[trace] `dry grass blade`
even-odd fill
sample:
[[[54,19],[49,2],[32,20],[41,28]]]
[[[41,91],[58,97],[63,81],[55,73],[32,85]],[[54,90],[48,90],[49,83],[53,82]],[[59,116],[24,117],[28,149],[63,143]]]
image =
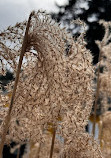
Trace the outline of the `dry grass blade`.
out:
[[[5,120],[4,128],[3,129],[2,138],[0,146],[0,158],[2,158],[2,153],[5,140],[8,129],[9,124],[11,116],[11,113],[13,105],[15,95],[16,91],[19,78],[19,76],[21,68],[23,57],[27,47],[28,37],[28,32],[30,25],[31,16],[34,14],[32,12],[29,17],[27,25],[25,34],[22,46],[20,57],[17,71],[16,76],[15,82],[12,95],[9,109],[7,116]]]

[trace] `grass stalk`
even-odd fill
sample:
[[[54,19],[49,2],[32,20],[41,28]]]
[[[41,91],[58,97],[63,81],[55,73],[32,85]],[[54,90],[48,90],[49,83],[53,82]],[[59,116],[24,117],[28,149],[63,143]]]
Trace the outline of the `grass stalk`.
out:
[[[102,149],[102,142],[103,130],[103,115],[101,119],[101,124],[99,126],[99,138],[100,146]]]
[[[0,158],[2,158],[2,153],[6,137],[6,135],[8,131],[9,124],[11,117],[11,113],[13,106],[15,95],[17,87],[18,82],[21,69],[21,67],[23,59],[24,54],[25,54],[28,42],[28,33],[30,25],[31,17],[33,14],[33,12],[32,12],[29,17],[28,22],[26,28],[25,34],[24,37],[21,51],[19,61],[18,67],[17,69],[15,81],[13,90],[10,104],[7,116],[6,116],[4,124],[3,131],[1,139],[0,148]]]
[[[54,126],[54,129],[52,139],[51,145],[50,154],[49,158],[52,158],[53,154],[54,146],[56,133],[56,128]]]
[[[100,65],[101,67],[100,63],[102,55],[102,51],[100,50],[98,62],[99,62],[98,70],[97,75],[97,85],[95,98],[94,107],[94,119],[92,131],[93,136],[95,136],[95,127],[96,123],[97,109],[97,104],[99,96],[100,84]]]

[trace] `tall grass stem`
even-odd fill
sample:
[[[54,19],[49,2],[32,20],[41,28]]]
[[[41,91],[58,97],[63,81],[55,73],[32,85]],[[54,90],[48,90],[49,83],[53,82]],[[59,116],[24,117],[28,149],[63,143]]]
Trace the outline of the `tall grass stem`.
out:
[[[99,96],[100,84],[100,69],[101,63],[100,65],[102,54],[101,50],[100,50],[98,62],[99,62],[98,70],[97,75],[97,85],[95,98],[94,107],[94,119],[92,131],[92,133],[95,137],[95,127],[96,123],[97,109],[97,104]]]
[[[19,77],[21,69],[21,67],[23,59],[24,54],[25,54],[28,42],[28,33],[30,25],[31,18],[33,14],[32,13],[34,12],[32,12],[29,17],[28,22],[26,28],[25,34],[24,37],[21,51],[19,61],[18,67],[17,69],[15,81],[13,90],[10,104],[7,116],[6,116],[4,125],[3,129],[2,138],[1,136],[0,151],[0,158],[2,158],[2,154],[5,141],[7,132],[8,132],[9,124],[11,117],[11,113],[13,106],[15,95],[17,87],[18,81],[19,81]]]

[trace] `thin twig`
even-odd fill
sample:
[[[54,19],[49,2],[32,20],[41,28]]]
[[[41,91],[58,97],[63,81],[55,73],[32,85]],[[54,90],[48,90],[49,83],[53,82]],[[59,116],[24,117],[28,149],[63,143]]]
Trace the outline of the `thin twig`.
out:
[[[94,137],[95,135],[95,129],[96,121],[96,117],[97,113],[96,115],[97,107],[97,102],[99,97],[100,83],[100,63],[102,55],[102,54],[101,50],[100,50],[98,62],[99,62],[98,70],[97,75],[97,86],[95,99],[94,106],[94,118],[93,127],[92,132]]]
[[[28,22],[27,24],[25,33],[22,46],[20,57],[18,66],[16,75],[15,82],[13,90],[10,104],[7,116],[6,116],[3,129],[2,137],[0,147],[0,158],[2,158],[2,154],[4,143],[5,143],[6,135],[8,131],[9,124],[11,117],[11,112],[13,107],[14,99],[16,91],[19,78],[20,70],[21,72],[21,67],[23,59],[24,54],[26,51],[27,46],[28,42],[28,33],[30,25],[31,18],[33,14],[33,12],[32,12],[29,17]]]
[[[55,138],[56,134],[56,128],[54,126],[53,130],[54,129],[53,133],[51,146],[50,153],[50,157],[48,158],[52,158],[54,147]]]

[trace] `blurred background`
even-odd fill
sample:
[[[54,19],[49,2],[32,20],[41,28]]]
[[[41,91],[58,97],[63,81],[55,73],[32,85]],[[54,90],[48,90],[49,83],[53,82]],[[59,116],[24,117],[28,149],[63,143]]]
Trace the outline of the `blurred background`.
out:
[[[59,9],[56,4],[60,5],[64,5],[68,4],[68,0],[40,0],[42,1],[38,0],[7,0],[3,1],[5,0],[0,0],[0,30],[5,28],[10,25],[14,25],[16,22],[20,22],[27,19],[29,15],[32,10],[36,10],[40,9],[45,10],[49,13],[52,12],[56,12],[56,14],[59,10]]]

